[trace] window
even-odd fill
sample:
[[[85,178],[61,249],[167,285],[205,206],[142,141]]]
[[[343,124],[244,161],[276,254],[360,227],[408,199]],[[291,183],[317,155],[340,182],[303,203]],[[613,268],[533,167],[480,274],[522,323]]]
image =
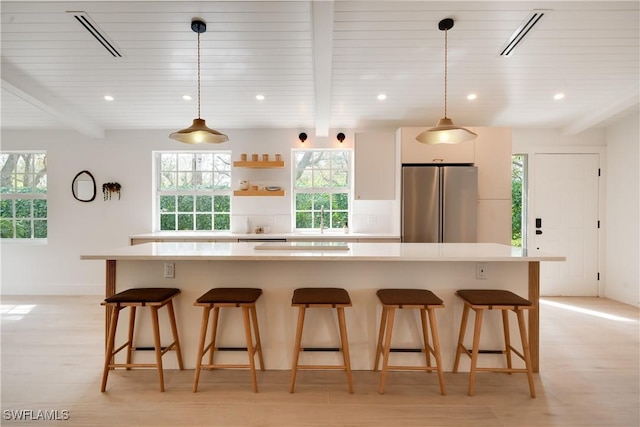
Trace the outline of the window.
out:
[[[516,154],[512,156],[512,246],[527,248],[526,218],[527,202],[527,154]]]
[[[295,229],[319,229],[322,224],[325,228],[332,229],[347,227],[349,216],[351,175],[350,170],[350,150],[343,150],[327,149],[323,150],[294,150],[294,195]]]
[[[156,181],[157,196],[156,201],[159,229],[163,231],[172,230],[230,230],[231,189],[231,153],[226,151],[193,152],[166,152],[156,153],[157,183]]]
[[[7,239],[47,239],[47,165],[45,152],[6,152],[0,154],[0,237]]]

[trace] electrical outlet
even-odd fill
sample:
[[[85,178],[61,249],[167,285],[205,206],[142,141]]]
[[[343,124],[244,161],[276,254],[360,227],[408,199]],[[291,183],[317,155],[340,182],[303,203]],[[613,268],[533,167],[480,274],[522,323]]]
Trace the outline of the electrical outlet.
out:
[[[476,279],[487,279],[487,269],[486,264],[482,263],[478,263],[477,265],[476,263]]]
[[[164,265],[164,278],[175,278],[175,266],[173,262],[165,262]]]

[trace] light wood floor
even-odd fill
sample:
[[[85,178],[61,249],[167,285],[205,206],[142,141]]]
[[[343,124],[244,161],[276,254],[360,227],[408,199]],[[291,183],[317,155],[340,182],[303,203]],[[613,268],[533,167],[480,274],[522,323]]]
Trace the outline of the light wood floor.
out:
[[[191,393],[193,370],[166,372],[166,393],[158,392],[155,370],[117,370],[110,374],[107,393],[99,392],[103,357],[103,336],[104,316],[99,297],[2,297],[1,372],[1,425],[75,426],[609,426],[631,427],[640,425],[639,394],[639,309],[606,299],[588,298],[544,298],[551,302],[617,316],[630,321],[609,319],[544,303],[541,312],[541,373],[535,377],[538,398],[530,399],[525,375],[479,374],[474,397],[466,396],[468,373],[445,373],[448,396],[439,395],[436,374],[389,372],[384,396],[377,393],[379,374],[365,371],[354,372],[355,394],[349,395],[343,372],[300,372],[295,395],[288,392],[289,371],[267,371],[259,374],[260,393],[253,394],[247,371],[203,371],[198,394]],[[69,419],[57,421],[17,421],[12,410],[32,410],[34,419],[40,411],[57,411],[60,419],[68,411]]]

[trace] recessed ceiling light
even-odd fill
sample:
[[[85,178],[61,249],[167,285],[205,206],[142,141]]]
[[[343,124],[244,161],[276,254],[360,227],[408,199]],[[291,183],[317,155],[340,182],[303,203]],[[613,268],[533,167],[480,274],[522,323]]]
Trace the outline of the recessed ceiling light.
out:
[[[114,97],[110,95],[106,95],[105,94],[104,99],[108,101],[113,101],[114,99]]]
[[[265,96],[260,94],[258,94],[257,96],[256,94],[256,99],[261,101],[265,99]]]
[[[186,101],[188,101],[192,100],[192,96],[188,95],[183,95],[182,99]]]
[[[473,93],[471,95],[470,93],[467,97],[468,100],[473,100],[477,99],[477,95]]]
[[[553,100],[560,100],[564,98],[565,96],[565,94],[563,93],[559,93],[555,94],[553,98],[555,99]]]
[[[387,96],[386,94],[382,93],[378,95],[377,94],[377,99],[383,101],[381,100],[386,100]]]

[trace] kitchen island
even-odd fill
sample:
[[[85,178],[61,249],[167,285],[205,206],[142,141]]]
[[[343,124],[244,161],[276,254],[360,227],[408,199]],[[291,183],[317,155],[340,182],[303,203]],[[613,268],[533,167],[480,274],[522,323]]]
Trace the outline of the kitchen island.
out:
[[[530,341],[534,371],[539,371],[539,345],[538,310],[540,262],[564,261],[565,257],[546,254],[529,255],[521,249],[499,244],[361,243],[346,243],[346,248],[338,250],[319,247],[293,248],[282,247],[282,243],[241,242],[166,242],[142,244],[82,255],[83,260],[106,260],[106,276],[105,297],[131,287],[179,287],[182,291],[175,304],[184,361],[187,368],[194,368],[202,310],[192,305],[198,297],[213,287],[261,287],[264,292],[258,303],[258,315],[266,369],[290,369],[297,312],[290,304],[292,291],[298,287],[343,287],[349,291],[354,306],[346,310],[348,334],[353,369],[373,369],[380,310],[375,291],[380,288],[423,288],[431,290],[444,300],[445,308],[436,310],[444,370],[452,370],[462,305],[455,295],[456,289],[508,289],[530,299],[535,304],[528,317]],[[336,346],[337,331],[324,312],[308,318],[304,328],[315,330],[313,346]],[[420,336],[412,313],[398,313],[393,346],[415,347]],[[242,345],[244,338],[241,319],[230,312],[220,323],[224,328],[220,336],[222,346]],[[501,327],[499,313],[490,313],[484,323],[483,349],[501,347]],[[150,346],[151,340],[148,325],[139,325],[137,346]],[[338,360],[339,354],[314,353],[304,355],[312,360]],[[173,263],[175,278],[164,278],[165,263]],[[222,354],[230,360],[242,360],[243,354]],[[409,364],[416,354],[403,354]],[[478,278],[479,263],[486,278]],[[174,367],[172,358],[167,358],[166,367]],[[149,322],[145,316],[139,316],[140,323]],[[275,248],[262,247],[274,244],[280,246]]]

